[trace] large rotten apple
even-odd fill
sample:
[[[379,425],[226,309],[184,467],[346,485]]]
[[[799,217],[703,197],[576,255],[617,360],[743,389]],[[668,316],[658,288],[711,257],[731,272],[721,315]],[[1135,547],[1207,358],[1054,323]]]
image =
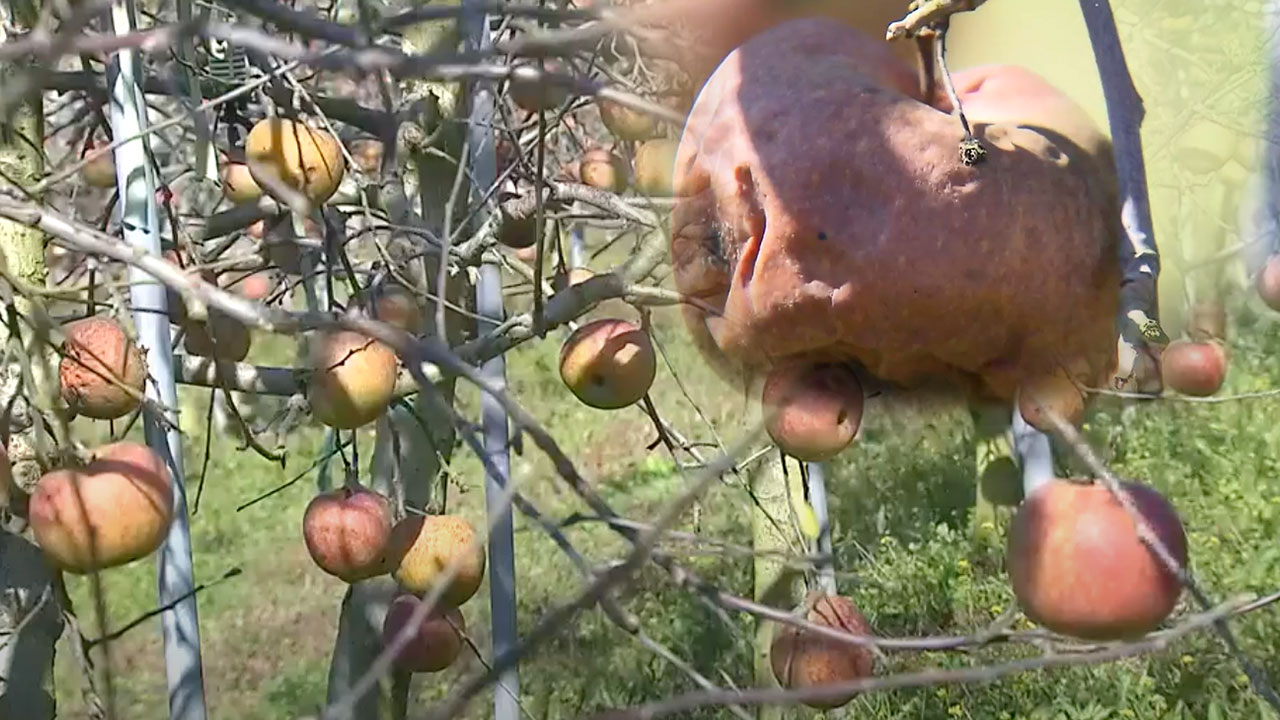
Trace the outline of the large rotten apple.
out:
[[[973,130],[988,151],[985,162],[966,166],[957,150],[964,134],[944,94],[922,98],[914,71],[881,41],[829,20],[801,18],[764,30],[730,53],[706,82],[689,116],[676,159],[672,255],[678,289],[710,305],[685,304],[682,309],[697,346],[727,376],[745,380],[789,360],[851,362],[891,385],[914,388],[946,381],[986,398],[1012,401],[1021,381],[1065,367],[1080,368],[1078,380],[1095,387],[1113,366],[1118,285],[1116,195],[1109,143],[1080,107],[1029,70],[1008,66],[985,66],[953,74]]]

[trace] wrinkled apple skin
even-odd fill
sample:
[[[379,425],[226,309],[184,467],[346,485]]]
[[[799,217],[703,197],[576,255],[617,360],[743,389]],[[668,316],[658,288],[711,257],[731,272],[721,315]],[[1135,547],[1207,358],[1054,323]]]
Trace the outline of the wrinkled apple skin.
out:
[[[691,303],[681,307],[693,339],[704,355],[730,379],[753,377],[769,365],[787,360],[855,362],[891,385],[914,387],[945,381],[988,399],[1012,401],[1023,378],[1083,363],[1099,382],[1114,362],[1118,269],[1115,183],[1106,139],[1080,108],[1027,70],[993,65],[954,74],[972,124],[988,151],[986,162],[966,167],[957,152],[963,132],[955,117],[918,97],[913,74],[879,42],[837,23],[797,19],[762,32],[730,54],[703,87],[690,115],[676,159],[672,252],[676,288],[722,312],[710,313]]]
[[[60,392],[68,407],[76,414],[95,419],[113,420],[123,417],[139,408],[147,371],[142,353],[118,322],[106,316],[90,316],[66,326],[66,341],[63,346],[63,356],[59,364]]]
[[[784,687],[791,689],[805,689],[843,683],[870,676],[874,667],[874,656],[869,648],[823,637],[802,629],[789,625],[778,627],[770,649],[770,662],[776,680]],[[866,619],[849,599],[842,596],[825,595],[818,598],[806,616],[808,622],[857,635],[873,635],[872,631]],[[805,701],[810,707],[829,709],[847,704],[857,693],[851,693],[830,699]]]

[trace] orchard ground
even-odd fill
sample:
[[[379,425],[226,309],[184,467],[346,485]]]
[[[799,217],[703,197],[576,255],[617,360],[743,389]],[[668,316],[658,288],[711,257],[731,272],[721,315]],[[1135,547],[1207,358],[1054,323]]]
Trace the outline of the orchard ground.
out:
[[[1003,567],[1003,527],[985,539],[970,526],[975,490],[972,427],[965,409],[887,409],[873,399],[867,406],[864,435],[828,469],[840,586],[884,637],[978,632],[1015,604]],[[322,704],[343,584],[312,565],[301,538],[302,511],[316,489],[315,474],[239,513],[235,507],[294,476],[314,461],[323,435],[314,424],[290,439],[288,468],[276,468],[224,436],[215,437],[198,514],[191,519],[197,581],[212,581],[234,566],[244,572],[199,595],[205,678],[211,718],[253,719],[297,718]],[[1280,584],[1280,397],[1219,404],[1152,401],[1123,414],[1117,402],[1101,402],[1087,421],[1087,435],[1118,474],[1150,483],[1174,501],[1187,527],[1193,568],[1215,601],[1240,593],[1270,593]],[[1200,632],[1155,655],[1112,664],[1016,675],[986,685],[937,687],[866,695],[826,716],[867,718],[1202,719],[1272,717],[1215,635]],[[549,428],[608,501],[630,520],[648,521],[688,484],[665,449],[644,450],[656,432],[639,406],[608,413],[577,403],[557,377],[557,352],[568,330],[561,327],[545,341],[528,343],[508,355],[509,389]],[[591,610],[521,665],[521,696],[532,718],[574,718],[608,707],[640,703],[696,688],[687,676]],[[752,684],[752,621],[731,613],[730,625],[651,566],[621,599],[647,632],[720,686]],[[663,416],[696,442],[716,442],[695,405],[728,444],[740,435],[745,399],[714,376],[690,347],[675,310],[660,310],[653,315],[661,352],[653,399]],[[121,718],[159,720],[167,716],[159,623],[154,618],[110,645]],[[537,527],[516,515],[519,618],[525,632],[553,607],[570,599],[580,580],[572,565]],[[1251,303],[1232,308],[1232,366],[1222,395],[1280,388],[1280,318]],[[719,482],[674,529],[749,547],[751,498],[739,479]],[[155,606],[154,557],[104,574],[111,630]],[[552,519],[585,511],[528,442],[524,455],[512,457],[514,481]],[[751,557],[719,546],[668,543],[692,568],[731,593],[751,597]],[[1280,607],[1273,606],[1232,623],[1245,650],[1280,683]],[[878,666],[881,673],[993,663],[1039,652],[1031,646],[997,646],[970,653],[893,654]],[[455,451],[447,505],[482,526],[484,474],[466,448]],[[192,498],[204,456],[207,389],[187,388],[185,462]],[[627,546],[598,522],[568,527],[566,534],[592,563],[621,557]],[[57,691],[63,717],[82,717],[81,680],[65,638],[58,648]],[[411,708],[443,696],[475,659],[438,674],[416,676]],[[488,653],[487,583],[463,609],[472,641]],[[258,337],[249,362],[288,363],[293,354],[288,339]],[[87,580],[69,580],[87,636],[98,636]],[[460,383],[459,406],[470,416],[478,416],[478,392]],[[473,702],[466,718],[489,717],[491,694]],[[362,468],[372,447],[372,426],[360,434]],[[611,302],[591,315],[635,313]],[[810,717],[814,711],[792,708],[786,717]],[[512,298],[511,308],[527,307],[528,295]],[[689,717],[727,717],[722,709]],[[1184,594],[1178,614],[1193,610]]]

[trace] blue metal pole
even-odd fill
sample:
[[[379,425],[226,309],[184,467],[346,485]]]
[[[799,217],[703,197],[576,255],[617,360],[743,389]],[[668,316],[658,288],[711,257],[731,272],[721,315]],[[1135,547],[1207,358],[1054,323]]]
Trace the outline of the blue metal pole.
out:
[[[821,589],[829,595],[837,594],[831,531],[823,464],[809,461],[806,465],[807,473],[808,499],[818,525],[817,551],[823,558],[818,565],[818,578]]]
[[[161,615],[171,720],[206,720],[199,632],[180,436],[176,428],[178,407],[165,288],[144,271],[130,266],[128,273],[132,306],[139,342],[144,349],[151,382],[146,385],[146,396],[164,408],[168,424],[148,410],[143,417],[147,444],[166,460],[173,479],[174,518],[160,552],[157,576],[159,603],[165,606],[187,596]],[[134,138],[114,150],[124,239],[134,247],[156,255],[161,254],[158,210],[155,196],[156,180],[147,145],[140,134],[147,126],[145,99],[138,81],[139,59],[132,49],[119,50],[109,68],[111,84],[110,119],[115,139]],[[114,31],[118,36],[133,32],[137,22],[132,0],[115,0],[111,15]]]
[[[488,541],[488,557],[492,634],[492,657],[496,659],[512,651],[517,643],[517,625],[512,506],[503,500],[505,487],[509,481],[509,420],[500,403],[486,392],[480,399],[485,452],[497,473],[486,473],[486,503],[491,529]],[[471,86],[469,136],[472,200],[477,203],[497,176],[494,136],[495,101],[494,84],[486,80],[475,80]],[[480,269],[476,293],[480,332],[486,332],[503,319],[504,312],[499,265],[485,262]],[[469,50],[484,52],[491,47],[488,15],[483,10],[484,0],[463,0],[466,44]],[[518,669],[514,666],[501,676],[495,689],[494,720],[519,720]],[[505,359],[500,355],[482,365],[480,371],[485,380],[505,390]],[[483,223],[486,213],[479,213],[476,222]]]
[[[1049,436],[1030,425],[1023,417],[1015,403],[1012,414],[1012,432],[1014,449],[1020,463],[1023,479],[1024,497],[1029,497],[1034,490],[1052,481],[1055,475],[1051,442]]]

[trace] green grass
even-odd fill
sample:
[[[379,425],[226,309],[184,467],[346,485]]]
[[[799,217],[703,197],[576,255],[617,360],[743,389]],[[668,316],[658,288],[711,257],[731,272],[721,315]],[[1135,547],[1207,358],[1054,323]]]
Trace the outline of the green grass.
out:
[[[973,539],[968,522],[974,494],[971,427],[962,409],[886,412],[872,404],[864,438],[832,466],[828,475],[842,592],[853,597],[879,632],[888,635],[956,634],[977,631],[1013,605],[999,544]],[[314,709],[324,698],[326,669],[343,585],[311,566],[300,538],[301,511],[316,487],[313,476],[240,513],[234,507],[306,468],[320,444],[320,431],[313,427],[291,437],[288,468],[281,470],[217,437],[199,514],[192,521],[197,577],[207,581],[236,566],[244,573],[199,595],[206,686],[212,718],[288,718]],[[1174,501],[1188,526],[1193,567],[1215,600],[1240,592],[1270,592],[1280,586],[1280,436],[1275,399],[1213,405],[1177,403],[1146,404],[1123,424],[1119,408],[1103,403],[1089,420],[1088,432],[1117,473],[1151,483]],[[826,716],[868,718],[1201,719],[1270,717],[1216,637],[1199,633],[1153,656],[1108,665],[1022,674],[982,685],[895,691],[866,696]],[[545,342],[522,347],[509,356],[510,389],[552,432],[603,496],[628,518],[649,519],[688,484],[662,449],[644,450],[655,434],[638,408],[602,413],[577,404],[561,386],[554,368],[561,330]],[[524,706],[534,718],[569,718],[610,706],[645,702],[693,689],[692,681],[592,610],[520,666]],[[727,623],[652,567],[620,599],[648,633],[717,683],[751,684],[751,618],[731,613]],[[692,404],[697,403],[727,443],[743,431],[744,399],[709,373],[689,347],[674,312],[657,313],[657,334],[692,400],[686,398],[662,363],[653,398],[663,415],[696,440],[712,439]],[[580,581],[572,565],[536,527],[517,517],[517,566],[521,630],[529,631],[546,611],[570,598]],[[112,646],[121,717],[140,720],[166,717],[159,625],[151,620]],[[1226,393],[1280,387],[1280,334],[1276,325],[1242,314]],[[675,529],[741,545],[750,543],[750,500],[740,484],[718,482]],[[552,518],[584,511],[528,441],[523,456],[513,456],[513,480]],[[112,628],[155,604],[153,559],[104,574]],[[1245,650],[1280,683],[1280,609],[1270,608],[1232,623]],[[1037,652],[1025,646],[996,646],[970,653],[895,654],[880,666],[883,673],[1000,662]],[[689,554],[687,564],[728,591],[751,596],[751,560],[733,553]],[[482,472],[467,451],[459,450],[449,508],[482,521]],[[566,533],[593,563],[620,556],[626,546],[598,524],[580,523]],[[58,696],[66,717],[82,716],[79,676],[65,646],[58,655]],[[471,665],[415,679],[416,702],[442,697]],[[474,641],[487,649],[488,590],[484,587],[464,609]],[[85,581],[74,580],[71,588],[90,636],[97,634]],[[186,448],[190,476],[199,469],[204,435],[194,431]],[[459,404],[474,416],[478,395],[463,387]],[[467,717],[487,717],[488,695],[471,705]],[[189,391],[201,419],[207,392]],[[720,710],[683,717],[727,717]]]

